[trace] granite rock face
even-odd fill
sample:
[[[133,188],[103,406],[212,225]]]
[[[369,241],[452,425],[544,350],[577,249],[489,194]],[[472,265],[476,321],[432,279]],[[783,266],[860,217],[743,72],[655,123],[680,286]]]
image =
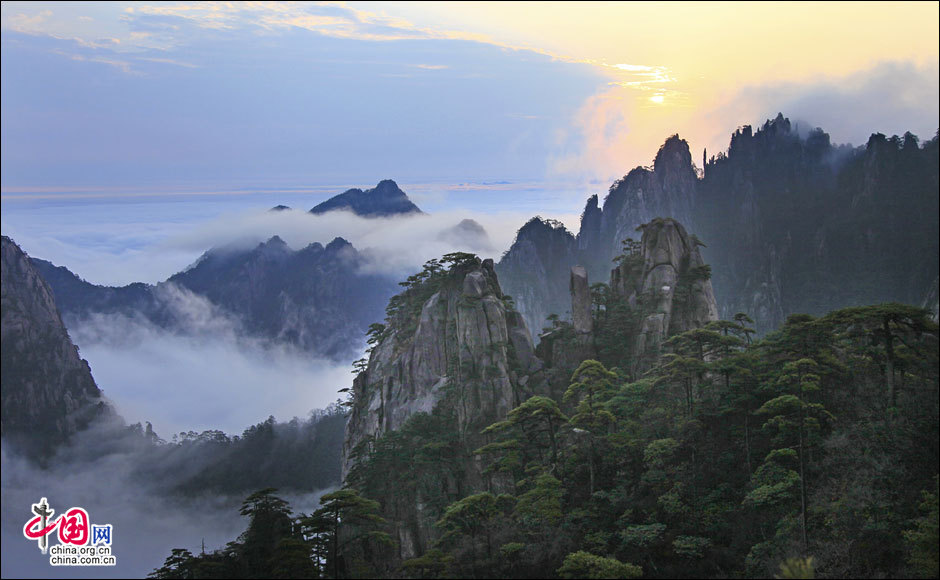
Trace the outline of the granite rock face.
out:
[[[806,312],[817,316],[842,307],[891,302],[920,305],[938,274],[940,246],[938,179],[940,139],[936,136],[922,143],[912,134],[890,137],[875,133],[862,148],[832,144],[823,129],[799,127],[780,114],[757,127],[743,126],[732,134],[728,149],[706,161],[702,177],[698,177],[687,142],[674,135],[659,149],[652,167],[637,167],[612,185],[602,204],[592,195],[586,203],[573,251],[539,255],[523,243],[511,248],[499,263],[502,284],[515,296],[521,287],[538,286],[530,292],[566,319],[568,269],[577,263],[586,267],[590,280],[605,280],[612,259],[623,253],[621,241],[636,237],[635,228],[657,217],[677,219],[708,244],[701,252],[711,265],[720,317],[729,319],[741,311],[753,318],[759,336],[779,327],[789,314]],[[545,313],[525,299],[518,306],[530,324]]]
[[[513,299],[516,307],[523,316],[532,334],[539,334],[545,326],[547,315],[556,314],[565,319],[570,318],[570,301],[569,284],[570,268],[580,263],[577,239],[559,222],[535,217],[528,222],[518,231],[515,241],[496,266],[502,286]]]
[[[0,341],[2,349],[2,434],[5,440],[13,443],[35,457],[48,457],[58,445],[66,442],[71,435],[89,425],[96,417],[111,412],[93,378],[87,362],[80,358],[77,348],[72,342],[58,312],[50,288],[33,267],[28,257],[10,238],[3,236],[0,248],[0,301],[2,305],[2,321],[0,325]]]
[[[572,322],[576,333],[581,334],[587,334],[593,331],[592,302],[586,269],[581,265],[571,267],[570,286],[570,291],[572,299],[572,304],[571,308],[572,316]]]
[[[624,261],[611,272],[610,290],[626,299],[630,305],[644,313],[634,343],[633,360],[637,374],[651,368],[660,355],[662,342],[670,336],[704,326],[711,321],[718,320],[718,310],[710,279],[710,270],[704,263],[694,236],[690,236],[680,222],[670,219],[656,219],[642,227],[641,245],[637,259]]]
[[[539,366],[528,330],[519,314],[507,307],[491,260],[474,261],[454,267],[437,290],[423,303],[414,329],[388,328],[384,339],[379,342],[371,353],[366,370],[357,376],[354,383],[354,407],[349,420],[344,448],[345,465],[344,474],[348,472],[350,451],[363,439],[398,429],[412,415],[418,412],[430,412],[444,398],[448,384],[453,383],[462,386],[447,403],[454,406],[458,423],[454,426],[463,433],[484,427],[497,418],[502,417],[517,404],[515,388],[521,373],[537,370]]]
[[[940,315],[940,293],[938,293],[938,280],[936,277],[931,287],[924,299],[922,306],[925,309],[929,311],[931,318],[934,322],[937,322]]]
[[[600,211],[599,221],[589,198],[579,233],[579,240],[584,240],[585,261],[592,279],[605,279],[610,266],[610,260],[622,253],[622,241],[636,236],[636,228],[658,217],[672,218],[684,223],[692,223],[692,218],[697,182],[688,143],[675,134],[666,140],[657,153],[652,168],[637,167],[612,185]]]
[[[422,282],[435,286],[423,289],[434,292],[418,306],[416,321],[403,318],[400,325],[391,321],[370,355],[367,368],[357,376],[353,385],[353,406],[346,429],[343,472],[344,479],[354,464],[354,451],[360,443],[401,428],[409,418],[417,413],[430,413],[441,404],[455,417],[454,428],[470,450],[481,443],[480,431],[519,404],[526,375],[541,368],[522,316],[507,306],[491,261],[473,258],[454,267],[438,279]],[[407,520],[395,528],[401,556],[406,558],[423,553],[434,530],[416,523],[428,520],[420,505],[416,505]],[[472,488],[482,486],[482,467],[469,459],[463,469],[465,486]]]
[[[565,320],[571,320],[569,282],[570,268],[576,265],[584,267],[590,279],[601,281],[607,280],[613,258],[622,253],[622,241],[637,236],[635,228],[657,217],[671,217],[688,224],[691,219],[697,178],[693,167],[687,142],[674,135],[662,145],[651,168],[638,167],[612,185],[601,207],[595,194],[586,201],[577,238],[571,235],[561,224],[535,217],[518,231],[516,240],[500,261],[497,267],[503,285],[512,296],[533,332],[540,332],[548,314],[555,313]]]

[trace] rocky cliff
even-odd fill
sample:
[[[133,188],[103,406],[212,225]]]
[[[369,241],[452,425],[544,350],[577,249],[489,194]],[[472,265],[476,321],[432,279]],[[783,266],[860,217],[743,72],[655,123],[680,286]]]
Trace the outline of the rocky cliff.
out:
[[[665,338],[717,319],[715,300],[696,240],[674,219],[657,219],[643,226],[642,240],[611,274],[611,294],[630,311],[623,316],[598,316],[585,267],[577,265],[569,268],[565,310],[572,313],[573,324],[555,320],[535,351],[524,320],[501,289],[493,263],[468,254],[449,254],[444,265],[435,261],[404,283],[406,290],[391,300],[385,325],[372,326],[370,358],[354,381],[344,447],[344,477],[348,485],[383,501],[383,513],[392,522],[400,562],[424,554],[440,533],[434,526],[448,503],[482,492],[502,493],[515,491],[506,471],[484,468],[478,449],[494,442],[483,429],[506,418],[510,411],[526,401],[551,409],[550,397],[561,405],[574,369],[584,360],[597,358],[599,342],[615,343],[617,354],[637,362],[625,370],[639,373],[651,367]],[[539,246],[531,240],[539,235],[564,242],[557,250],[572,249],[554,226],[534,219],[520,235],[537,257]]]
[[[612,185],[601,210],[600,231],[595,233],[589,229],[597,226],[590,220],[583,221],[579,237],[589,239],[596,236],[597,242],[586,249],[592,257],[609,260],[621,253],[621,244],[623,240],[634,236],[637,227],[657,217],[670,217],[685,223],[691,223],[697,181],[688,144],[676,134],[666,140],[657,153],[652,168],[637,167]],[[605,274],[610,261],[603,264]]]
[[[546,319],[549,314],[556,314],[566,319],[570,318],[569,283],[570,268],[580,262],[577,239],[559,222],[535,216],[517,232],[515,241],[496,266],[503,289],[511,296],[533,334],[539,334],[547,324]]]
[[[0,302],[2,306],[2,321],[0,325],[0,341],[2,353],[2,422],[0,428],[5,441],[23,449],[36,458],[48,457],[56,447],[100,415],[110,411],[93,379],[87,362],[80,358],[77,347],[72,343],[59,315],[50,288],[32,266],[27,255],[9,238],[3,235],[0,250]]]
[[[652,168],[638,167],[613,184],[601,205],[595,195],[587,200],[576,242],[565,239],[564,250],[550,253],[533,249],[522,232],[498,266],[502,283],[512,294],[526,297],[517,303],[530,325],[547,313],[537,303],[566,318],[568,269],[577,263],[586,267],[590,280],[605,280],[612,259],[623,253],[622,241],[636,236],[634,228],[657,217],[677,219],[708,244],[701,252],[712,266],[714,287],[720,316],[729,319],[741,311],[751,316],[760,335],[781,325],[788,314],[804,312],[819,316],[837,308],[892,301],[920,305],[938,273],[940,229],[938,225],[938,136],[922,144],[909,132],[902,137],[873,134],[864,147],[836,146],[822,129],[798,128],[780,114],[756,129],[745,125],[732,134],[728,150],[708,160],[703,179],[698,178],[687,143],[676,135],[667,139],[657,154]]]
[[[691,219],[697,180],[687,142],[673,135],[662,145],[655,158],[653,168],[637,167],[612,185],[601,208],[596,194],[588,199],[581,217],[581,226],[576,239],[559,223],[535,217],[518,231],[516,240],[497,265],[503,286],[513,297],[533,332],[539,332],[545,324],[545,317],[553,312],[566,320],[570,319],[568,284],[570,268],[576,265],[584,266],[591,281],[607,280],[613,258],[621,254],[623,240],[637,236],[635,228],[657,217],[671,217],[686,223]]]
[[[642,234],[638,253],[623,260],[611,273],[610,284],[611,292],[623,299],[639,313],[638,325],[631,340],[634,375],[638,375],[652,367],[662,352],[662,342],[670,336],[704,326],[711,321],[718,320],[718,310],[710,279],[710,267],[705,264],[699,250],[700,243],[694,236],[690,236],[682,224],[673,219],[656,219],[640,227]]]
[[[457,465],[436,486],[453,486],[455,490],[484,488],[482,468],[470,452],[483,442],[480,431],[527,398],[524,387],[529,374],[540,369],[526,324],[502,293],[492,262],[461,253],[447,270],[426,270],[407,290],[391,301],[386,326],[374,329],[374,346],[365,369],[356,377],[352,391],[352,406],[344,444],[344,479],[355,465],[364,445],[400,429],[419,413],[448,416],[447,431],[459,440],[460,453],[453,460]],[[419,490],[400,490],[401,507],[395,531],[401,558],[415,557],[428,547],[437,515],[424,513],[432,508]],[[459,481],[450,481],[459,472]]]
[[[610,272],[608,292],[592,293],[590,281],[584,266],[571,267],[569,297],[572,323],[557,323],[553,329],[541,335],[535,351],[545,366],[549,394],[557,398],[563,393],[572,371],[585,359],[598,359],[608,366],[618,366],[630,376],[639,377],[654,365],[662,353],[662,343],[671,336],[696,328],[718,319],[718,308],[710,280],[711,270],[704,262],[699,249],[701,243],[676,220],[657,218],[639,227],[641,239],[629,246]]]
[[[890,138],[874,133],[864,147],[834,146],[823,129],[801,130],[780,114],[755,130],[745,125],[732,136],[728,152],[710,160],[696,200],[694,230],[709,244],[704,252],[713,269],[721,316],[727,318],[740,311],[750,314],[761,333],[780,326],[788,314],[802,312],[819,315],[838,308],[893,301],[919,305],[938,272],[938,146],[936,136],[921,147],[913,134]]]
[[[491,260],[482,261],[474,257],[455,265],[447,272],[437,274],[401,295],[408,302],[399,319],[391,318],[369,357],[367,368],[356,377],[353,390],[354,405],[348,423],[344,454],[346,466],[343,473],[348,472],[351,451],[362,441],[400,428],[409,417],[418,412],[430,412],[445,399],[456,412],[456,429],[462,433],[472,433],[505,414],[519,402],[516,387],[523,375],[538,368],[530,335],[522,317],[505,301]],[[448,389],[448,385],[461,385],[458,390]]]

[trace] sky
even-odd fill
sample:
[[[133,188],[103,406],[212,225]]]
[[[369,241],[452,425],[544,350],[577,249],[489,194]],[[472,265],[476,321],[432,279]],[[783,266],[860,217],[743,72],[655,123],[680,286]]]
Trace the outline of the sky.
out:
[[[791,118],[828,129],[835,142],[861,144],[874,131],[932,136],[938,128],[938,3],[330,3],[2,3],[2,194],[54,191],[229,190],[233,188],[368,183],[388,177],[407,183],[534,179],[550,183],[604,183],[650,161],[665,138],[676,132],[689,140],[694,151],[724,149],[734,128],[783,113]]]

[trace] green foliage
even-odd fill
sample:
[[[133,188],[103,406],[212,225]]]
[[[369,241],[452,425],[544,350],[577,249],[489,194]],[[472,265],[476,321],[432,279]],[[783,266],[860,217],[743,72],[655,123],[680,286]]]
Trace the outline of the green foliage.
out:
[[[661,539],[666,528],[664,524],[654,523],[656,524],[638,525],[629,526],[619,532],[619,536],[625,545],[635,547],[647,547],[657,542]]]
[[[587,552],[579,551],[570,554],[566,557],[563,564],[557,571],[558,575],[562,578],[618,579],[642,578],[642,569],[632,564],[622,562],[614,558],[597,556]]]
[[[341,456],[347,410],[335,403],[325,410],[314,411],[307,418],[278,423],[273,417],[248,428],[240,435],[231,437],[217,430],[183,432],[173,436],[171,443],[148,445],[145,451],[147,460],[138,462],[134,475],[154,487],[170,493],[193,497],[207,493],[239,496],[255,490],[270,487],[293,491],[328,488],[339,484],[341,477]]]
[[[940,521],[940,512],[938,512],[938,478],[934,477],[934,492],[922,491],[924,501],[920,504],[920,508],[925,514],[915,520],[915,528],[904,531],[904,537],[910,549],[908,560],[918,577],[927,578],[936,578],[940,573],[940,536],[938,532],[938,521]]]
[[[644,451],[644,461],[652,467],[663,467],[666,463],[675,453],[680,444],[674,439],[668,438],[651,441]]]
[[[485,492],[466,497],[448,506],[443,516],[435,525],[445,531],[441,540],[445,542],[455,537],[467,535],[475,535],[482,532],[491,526],[493,520],[507,513],[515,503],[515,498],[508,495],[497,496],[489,492]]]
[[[613,262],[619,265],[624,265],[628,268],[634,267],[640,264],[642,259],[641,248],[642,250],[642,244],[640,240],[636,240],[629,237],[621,241],[621,254],[613,258]]]
[[[468,496],[448,506],[443,515],[434,525],[443,532],[438,544],[448,549],[453,557],[456,565],[469,570],[474,574],[481,565],[492,567],[500,551],[495,548],[500,545],[499,539],[507,526],[509,516],[517,500],[512,496],[505,494],[495,495],[489,492],[484,492]]]
[[[275,489],[267,488],[252,493],[243,502],[239,513],[249,518],[248,526],[236,541],[231,542],[223,549],[194,556],[188,549],[174,548],[163,566],[154,570],[148,577],[155,578],[293,578],[319,576],[319,571],[310,557],[311,550],[291,515],[291,508],[286,501],[274,495]]]
[[[677,555],[687,558],[692,558],[696,559],[705,557],[707,551],[712,545],[712,541],[708,538],[693,536],[684,536],[680,535],[674,539],[672,545],[673,549]]]
[[[406,560],[402,563],[401,569],[408,578],[445,578],[449,577],[448,570],[454,565],[454,557],[445,553],[442,550],[434,548],[429,550],[419,557]]]
[[[522,525],[538,534],[550,533],[556,527],[563,517],[562,500],[564,493],[561,482],[550,474],[542,474],[535,478],[534,485],[526,492],[519,497],[515,510],[518,520]]]
[[[515,556],[521,552],[525,548],[525,544],[518,542],[508,542],[510,543],[503,544],[500,548],[500,553],[503,557],[510,558]]]
[[[194,561],[193,554],[188,550],[180,548],[174,548],[166,559],[163,566],[152,571],[147,578],[172,579],[188,579],[194,577]]]
[[[460,459],[467,452],[460,444],[458,432],[454,428],[456,416],[444,406],[439,405],[431,414],[417,413],[411,416],[400,429],[374,439],[365,439],[353,452],[354,464],[346,479],[347,487],[357,490],[365,497],[374,498],[380,503],[383,517],[394,521],[413,508],[414,498],[420,494],[429,518],[439,519],[447,505],[459,498],[458,490],[448,483],[462,476]]]
[[[890,334],[882,334],[886,311],[861,309],[822,317],[795,315],[763,340],[754,340],[749,318],[742,314],[669,338],[661,361],[639,380],[621,367],[608,368],[606,360],[627,360],[631,344],[608,342],[610,359],[584,360],[570,376],[549,377],[541,392],[565,393],[557,400],[542,394],[527,399],[461,446],[452,415],[417,414],[401,429],[365,443],[364,457],[347,482],[367,496],[381,499],[383,516],[408,530],[430,530],[424,552],[402,564],[401,575],[424,577],[593,577],[638,575],[641,568],[652,577],[803,576],[817,569],[839,577],[931,575],[936,562],[936,479],[938,460],[938,361],[936,328],[921,317],[889,322]],[[594,286],[595,316],[609,324],[617,315],[606,289]],[[894,400],[887,396],[888,337],[892,340]],[[471,486],[465,469],[481,470]]]
[[[398,284],[405,289],[401,293],[392,297],[386,308],[386,324],[372,324],[369,329],[368,339],[371,349],[388,338],[393,327],[404,338],[410,338],[414,334],[422,307],[444,284],[461,276],[466,269],[479,263],[479,258],[473,254],[462,252],[455,252],[444,255],[441,259],[432,259],[425,263],[422,270]]]
[[[814,557],[806,558],[790,558],[781,563],[779,567],[780,571],[779,575],[775,575],[775,578],[788,579],[806,579],[811,580],[815,578]]]
[[[483,434],[492,434],[501,437],[502,446],[487,446],[477,450],[483,454],[489,454],[495,451],[518,450],[519,458],[510,460],[517,467],[525,467],[532,461],[536,461],[547,469],[554,471],[558,470],[558,431],[568,420],[555,401],[550,398],[542,396],[533,396],[509,412],[506,420],[495,423],[483,430]],[[508,465],[506,455],[498,460],[502,468]],[[516,472],[517,480],[522,477],[521,473]]]

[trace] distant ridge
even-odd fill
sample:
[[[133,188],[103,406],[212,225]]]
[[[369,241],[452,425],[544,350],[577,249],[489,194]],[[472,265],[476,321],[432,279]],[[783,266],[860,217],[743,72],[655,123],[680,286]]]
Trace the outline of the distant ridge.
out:
[[[355,188],[333,197],[319,204],[309,211],[314,214],[321,214],[335,210],[350,210],[361,217],[382,217],[418,213],[423,213],[398,186],[393,180],[383,180],[374,188],[365,191]]]
[[[382,318],[387,300],[397,289],[397,278],[360,271],[364,259],[347,240],[338,237],[325,246],[317,242],[295,251],[276,235],[253,248],[224,247],[209,249],[189,268],[156,285],[137,283],[121,287],[98,286],[83,280],[67,269],[39,259],[31,259],[31,263],[50,286],[66,322],[75,324],[96,313],[134,317],[141,316],[159,327],[184,333],[203,332],[203,320],[192,317],[192,310],[186,307],[194,299],[240,324],[240,329],[253,337],[290,344],[315,355],[345,361],[359,353],[362,336],[370,324]]]

